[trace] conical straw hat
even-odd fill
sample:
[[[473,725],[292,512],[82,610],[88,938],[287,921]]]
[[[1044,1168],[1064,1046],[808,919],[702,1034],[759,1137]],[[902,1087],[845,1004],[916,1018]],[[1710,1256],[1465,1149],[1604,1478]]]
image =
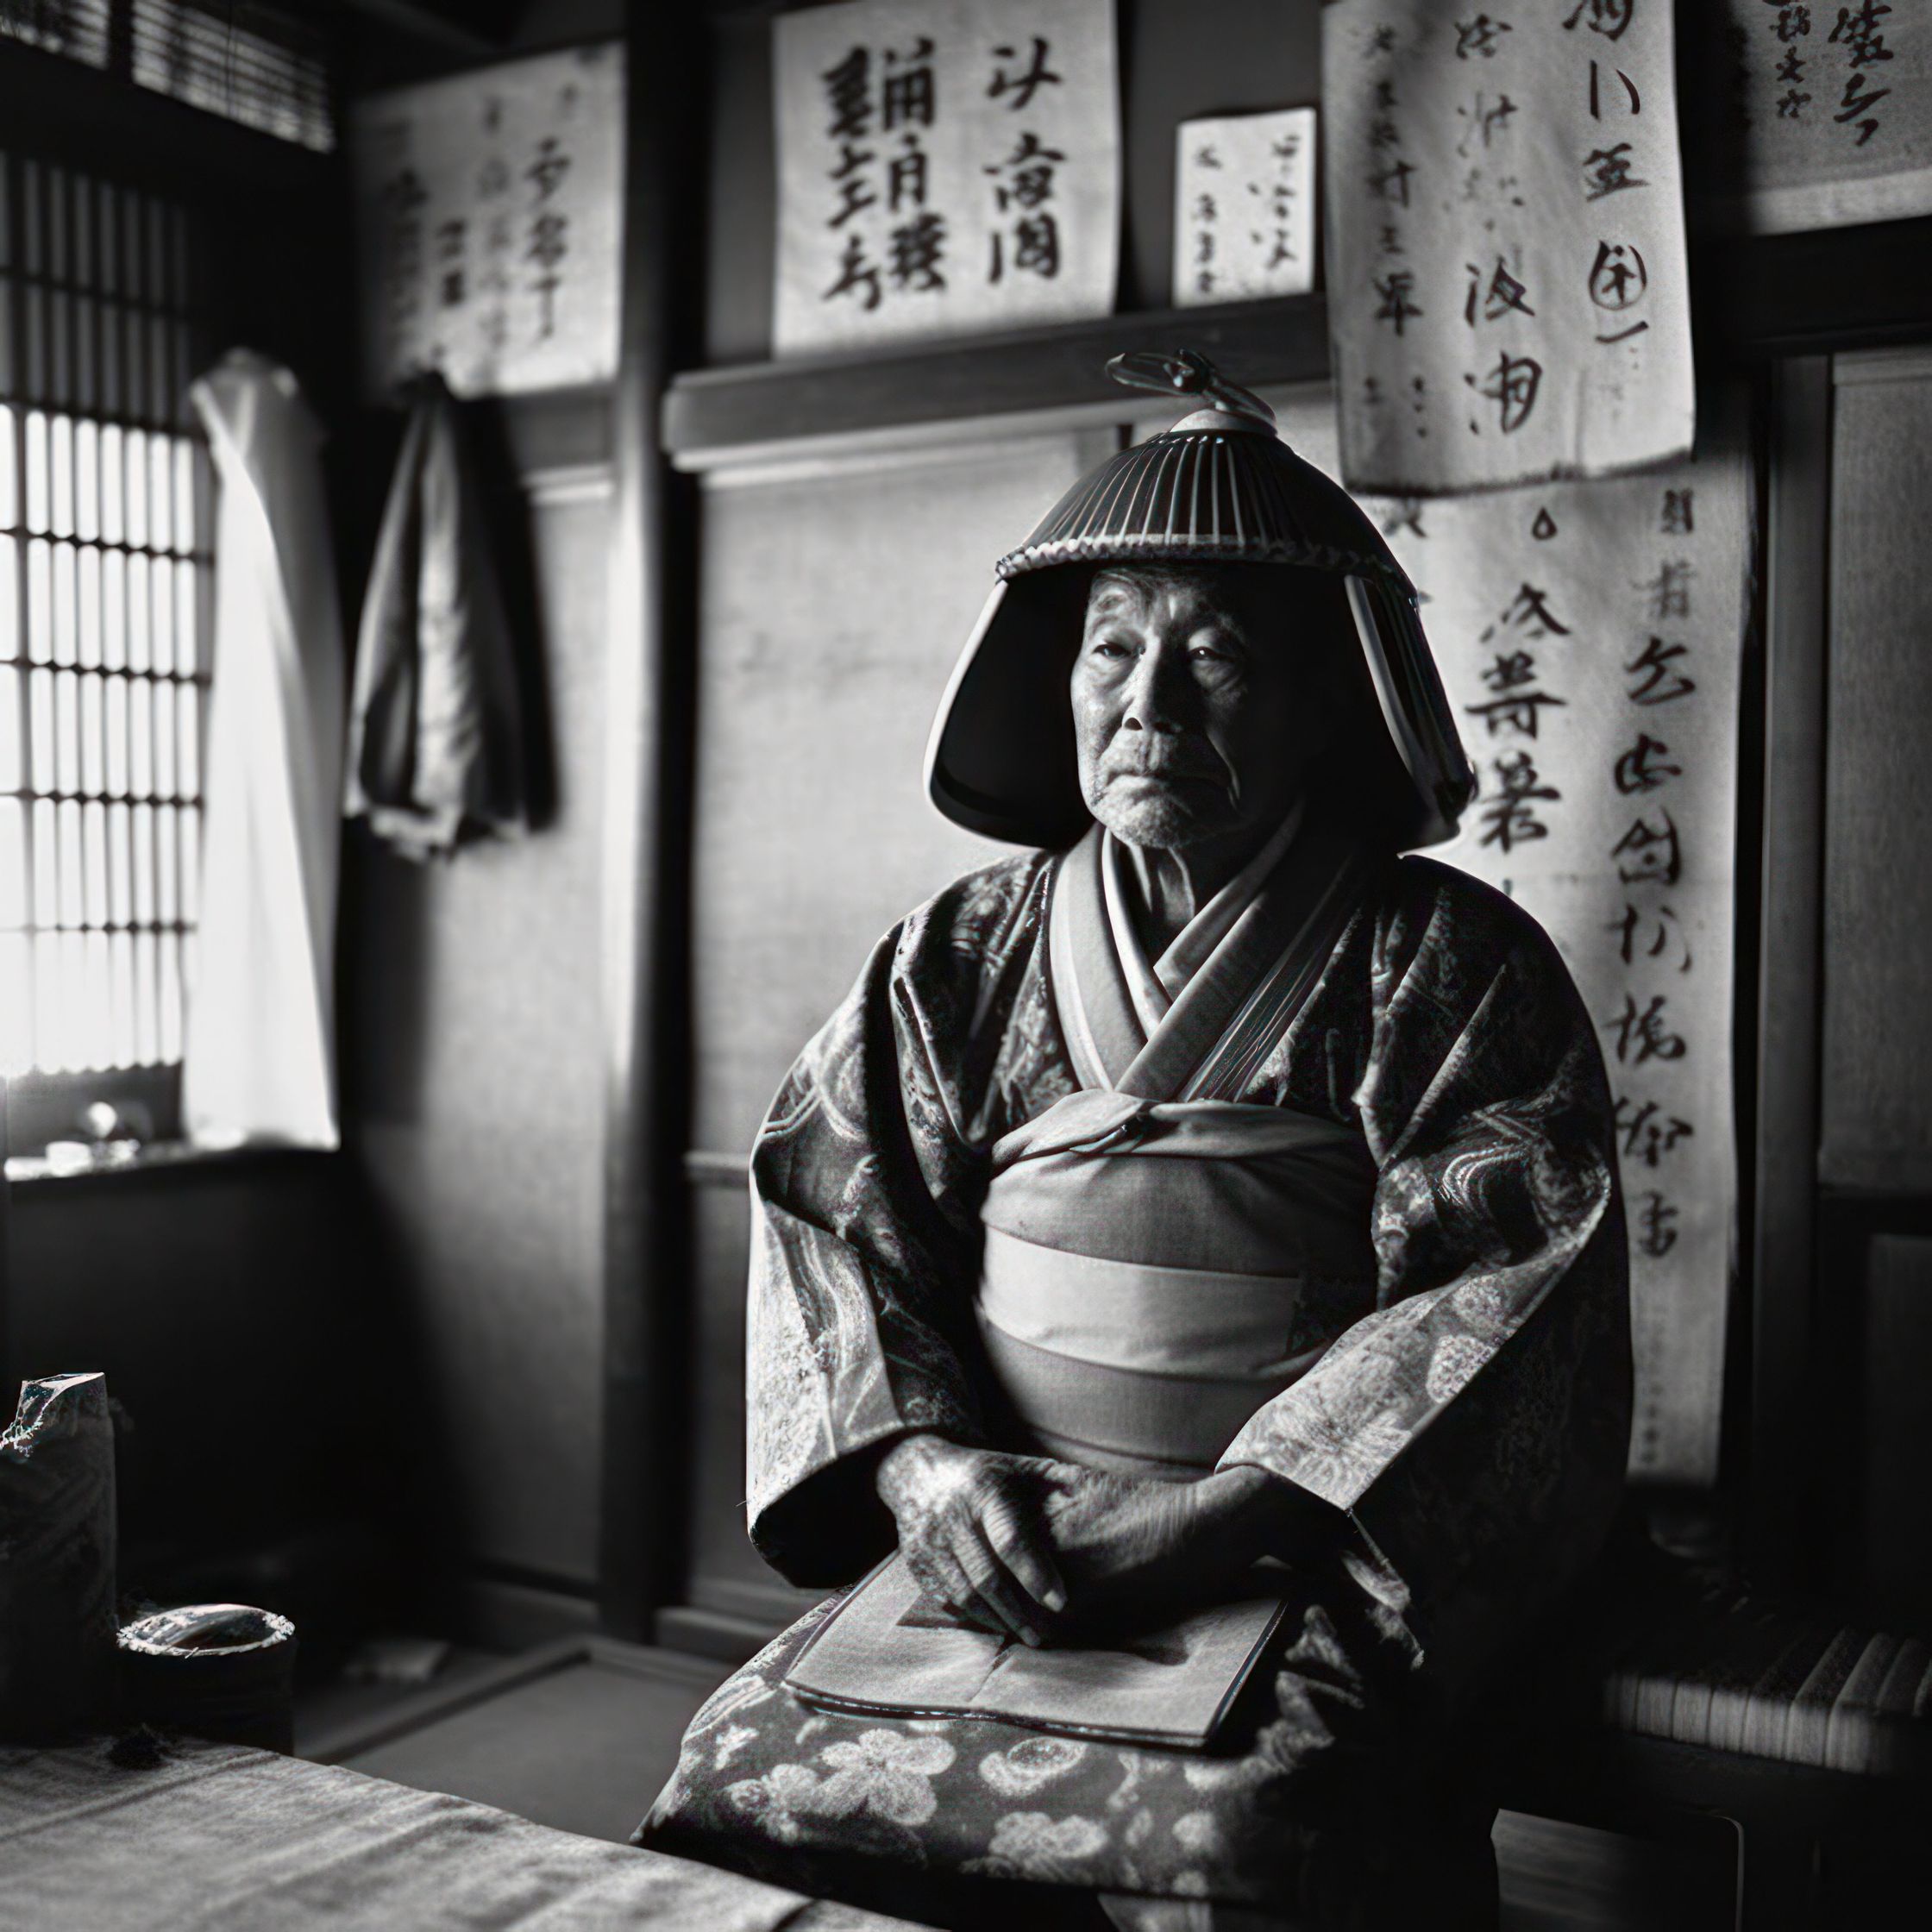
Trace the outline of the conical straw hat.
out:
[[[1128,386],[1187,396],[1203,405],[1168,430],[1110,457],[1074,485],[1023,544],[997,562],[998,583],[950,682],[928,747],[929,794],[944,814],[971,830],[1019,844],[1058,846],[1078,837],[1088,820],[1077,786],[1067,675],[1077,642],[1087,572],[1068,567],[1127,562],[1252,563],[1289,567],[1284,595],[1344,596],[1389,741],[1411,793],[1386,817],[1402,846],[1433,844],[1452,836],[1475,783],[1420,623],[1414,590],[1372,521],[1339,486],[1300,457],[1275,433],[1272,412],[1256,396],[1222,380],[1205,359],[1185,351],[1176,356],[1117,356],[1108,372]],[[1340,581],[1311,585],[1305,571]]]

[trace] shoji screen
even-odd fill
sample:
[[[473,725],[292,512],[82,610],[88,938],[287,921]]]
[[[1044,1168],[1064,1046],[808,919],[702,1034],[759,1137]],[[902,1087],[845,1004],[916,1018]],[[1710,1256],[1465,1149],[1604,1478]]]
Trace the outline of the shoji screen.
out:
[[[131,187],[10,155],[0,158],[0,1059],[9,1070],[62,1076],[176,1067],[195,935],[203,716],[208,679],[210,471],[185,401],[189,378],[206,351],[195,228],[186,210]]]

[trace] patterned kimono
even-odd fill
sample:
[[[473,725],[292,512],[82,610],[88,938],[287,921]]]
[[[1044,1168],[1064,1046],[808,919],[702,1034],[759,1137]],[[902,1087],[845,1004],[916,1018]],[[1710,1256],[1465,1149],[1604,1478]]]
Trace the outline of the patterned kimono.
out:
[[[1591,1024],[1546,936],[1502,896],[1434,862],[1364,850],[1318,826],[1285,832],[1155,961],[1140,948],[1122,855],[1097,829],[1068,854],[1026,853],[962,879],[892,932],[784,1084],[756,1145],[749,1382],[750,1532],[762,1554],[796,1583],[845,1585],[893,1548],[893,1525],[872,1491],[877,1454],[908,1430],[1180,1478],[1231,1464],[1259,1466],[1333,1506],[1333,1553],[1295,1566],[1270,1667],[1205,1753],[1078,1739],[976,1718],[897,1720],[804,1708],[781,1684],[824,1609],[770,1646],[701,1710],[647,1829],[653,1842],[841,1890],[856,1867],[1014,1880],[1378,1923],[1421,1907],[1410,1893],[1364,1903],[1364,1885],[1403,1886],[1427,1860],[1370,1856],[1375,1846],[1428,1839],[1444,1813],[1430,1753],[1483,1679],[1600,1546],[1622,1484],[1631,1402],[1626,1254],[1605,1078]],[[1085,1247],[1116,1295],[1158,1325],[1164,1286],[1232,1283],[1234,1330],[1272,1293],[1280,1315],[1266,1347],[1176,1330],[1156,1349],[1013,1288],[1036,1245]],[[1086,1190],[1102,1206],[1088,1228],[1066,1214]]]

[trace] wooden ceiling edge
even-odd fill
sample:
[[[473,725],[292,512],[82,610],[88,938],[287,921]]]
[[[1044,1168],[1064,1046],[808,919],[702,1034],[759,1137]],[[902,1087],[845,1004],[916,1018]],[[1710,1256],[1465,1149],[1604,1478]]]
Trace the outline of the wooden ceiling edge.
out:
[[[482,55],[502,53],[513,32],[513,22],[505,17],[494,33],[471,26],[424,0],[333,0],[338,10],[379,22],[427,42],[463,53]],[[506,16],[510,9],[495,9]]]
[[[211,188],[238,204],[328,190],[341,154],[340,146],[325,151],[290,141],[66,57],[9,41],[0,41],[0,110],[7,150],[122,181],[136,173],[162,193],[207,193]]]
[[[1201,308],[1123,312],[1022,332],[939,338],[834,356],[816,356],[679,372],[662,398],[661,446],[683,467],[698,467],[813,439],[896,432],[971,417],[1007,419],[1104,407],[1131,412],[1134,396],[1107,380],[1107,360],[1125,348],[1195,347],[1215,360],[1233,380],[1251,386],[1276,386],[1325,379],[1328,372],[1326,302],[1316,294]]]

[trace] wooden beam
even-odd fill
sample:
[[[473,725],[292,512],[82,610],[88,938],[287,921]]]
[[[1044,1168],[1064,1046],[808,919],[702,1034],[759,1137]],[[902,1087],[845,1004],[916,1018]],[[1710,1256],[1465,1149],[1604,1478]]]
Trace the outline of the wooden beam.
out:
[[[1725,242],[1692,250],[1700,310],[1708,310],[1721,345],[1754,358],[1796,356],[1885,346],[1932,336],[1932,216],[1860,226],[1829,228]]]
[[[1754,1577],[1788,1582],[1802,1552],[1817,1545],[1807,1505],[1816,1449],[1806,1419],[1813,1377],[1820,1043],[1826,676],[1828,647],[1832,383],[1830,360],[1823,356],[1797,360],[1776,371],[1772,391],[1766,536],[1766,639],[1753,1215],[1751,1231],[1750,1446],[1746,1549]]]
[[[606,1632],[630,1640],[648,1635],[653,1614],[677,1593],[684,1536],[684,1459],[688,1438],[690,1285],[681,1159],[689,1078],[686,1027],[695,545],[690,488],[658,450],[654,426],[669,372],[698,340],[697,212],[701,198],[685,192],[687,154],[700,150],[698,119],[709,72],[703,22],[687,9],[626,0],[627,88],[622,346],[612,405],[615,474],[605,699],[604,1318],[605,1345],[599,1609]]]
[[[64,57],[0,41],[0,99],[9,152],[72,166],[113,179],[139,179],[163,192],[199,194],[230,205],[244,204],[251,219],[260,204],[294,195],[312,197],[328,191],[337,178],[338,159],[206,111]]]
[[[1000,417],[1057,417],[1111,406],[1118,415],[1134,406],[1103,373],[1107,358],[1125,349],[1197,348],[1250,387],[1327,381],[1331,376],[1326,298],[1321,293],[1191,309],[1122,314],[1032,330],[916,342],[838,356],[802,357],[727,368],[692,370],[677,377],[663,403],[662,444],[687,469],[775,455],[782,446]],[[1932,217],[1860,228],[1709,242],[1694,250],[1698,355],[1713,373],[1726,365],[1932,338]]]
[[[335,0],[341,9],[380,22],[421,41],[469,55],[483,55],[501,51],[514,28],[518,7],[500,0],[485,5],[467,0]]]
[[[1122,416],[1134,412],[1137,400],[1106,377],[1106,361],[1125,349],[1194,348],[1211,357],[1231,379],[1253,387],[1327,380],[1328,371],[1326,303],[1320,295],[1104,317],[1048,329],[911,344],[904,348],[681,374],[665,400],[662,429],[663,447],[675,456],[934,423],[1106,405]],[[1158,408],[1157,398],[1145,398],[1138,406]]]

